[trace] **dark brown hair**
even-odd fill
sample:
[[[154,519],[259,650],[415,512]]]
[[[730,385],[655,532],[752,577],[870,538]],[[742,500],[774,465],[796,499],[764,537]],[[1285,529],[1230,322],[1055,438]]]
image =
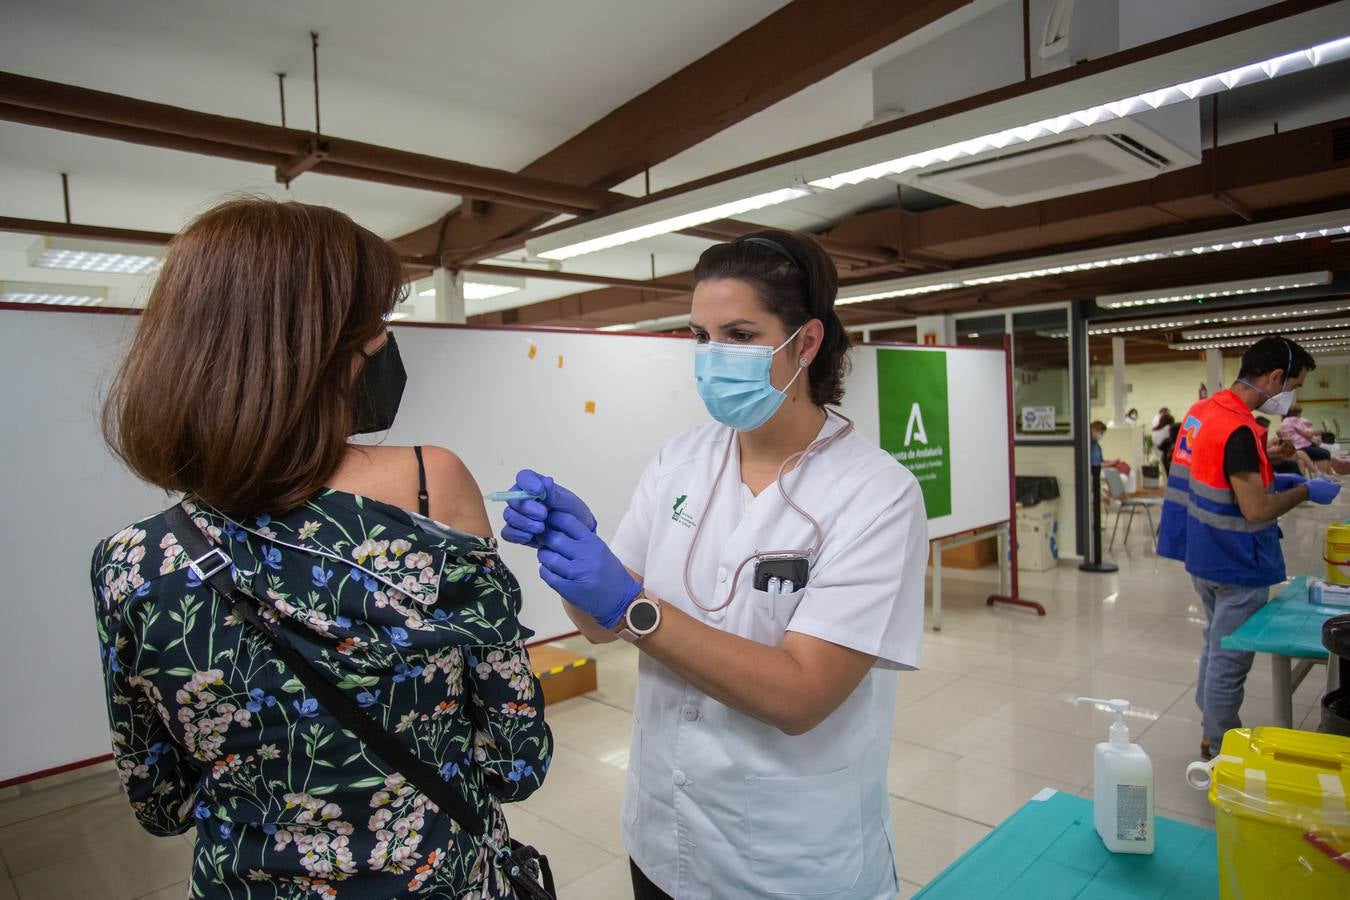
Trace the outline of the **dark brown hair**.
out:
[[[357,353],[385,328],[384,319],[405,291],[399,256],[389,244],[335,209],[249,197],[228,201],[203,214],[173,239],[128,353],[116,377],[103,410],[103,432],[110,447],[138,476],[166,490],[186,492],[233,516],[283,512],[301,504],[321,488],[339,466],[351,430]]]
[[[850,341],[834,308],[838,284],[837,270],[832,260],[814,239],[804,233],[773,230],[766,230],[747,235],[733,242],[714,245],[703,252],[694,271],[693,281],[695,285],[704,280],[733,279],[745,282],[753,288],[762,306],[780,320],[789,334],[811,319],[820,319],[825,327],[822,347],[808,369],[811,398],[816,405],[839,404],[844,396],[843,382],[849,370]]]

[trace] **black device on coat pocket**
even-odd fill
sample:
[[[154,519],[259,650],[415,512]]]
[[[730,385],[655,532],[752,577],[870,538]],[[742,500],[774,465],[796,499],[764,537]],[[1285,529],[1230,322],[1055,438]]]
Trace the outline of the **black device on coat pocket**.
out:
[[[767,591],[770,578],[778,578],[780,582],[792,582],[794,592],[805,587],[809,577],[810,566],[807,558],[802,556],[765,557],[756,562],[753,585],[755,590]]]

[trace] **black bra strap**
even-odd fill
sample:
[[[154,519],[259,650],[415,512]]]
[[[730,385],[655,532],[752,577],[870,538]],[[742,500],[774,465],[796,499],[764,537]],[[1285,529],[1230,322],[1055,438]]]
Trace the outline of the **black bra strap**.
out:
[[[424,516],[429,516],[429,496],[427,491],[426,474],[423,458],[422,447],[418,445],[413,447],[417,459],[419,484],[418,495],[418,512]]]

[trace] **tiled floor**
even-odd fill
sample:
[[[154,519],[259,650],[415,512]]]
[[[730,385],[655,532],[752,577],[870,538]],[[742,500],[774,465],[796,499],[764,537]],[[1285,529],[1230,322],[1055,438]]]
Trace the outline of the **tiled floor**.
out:
[[[1044,619],[1019,609],[983,605],[996,573],[948,571],[942,632],[927,632],[923,671],[901,674],[889,779],[900,872],[906,898],[1045,785],[1090,796],[1092,745],[1106,736],[1111,714],[1071,703],[1079,695],[1129,698],[1131,731],[1153,757],[1158,814],[1213,827],[1207,799],[1184,784],[1183,767],[1197,755],[1200,733],[1191,690],[1204,615],[1179,565],[1155,557],[1137,528],[1129,549],[1112,554],[1122,569],[1114,575],[1088,575],[1067,564],[1049,573],[1023,573],[1022,593],[1047,605]],[[137,827],[107,766],[0,793],[0,899],[121,900],[182,898],[189,863],[190,840],[150,838]],[[508,812],[515,835],[544,849],[553,861],[563,899],[590,900],[630,897],[626,862],[618,826],[636,672],[636,652],[624,643],[589,649],[599,660],[600,690],[547,710],[559,746],[548,782],[533,798]],[[1247,725],[1271,722],[1270,664],[1258,657],[1243,714]],[[1312,710],[1322,683],[1322,670],[1314,670],[1296,696],[1295,721],[1316,724]],[[1314,530],[1310,524],[1286,523],[1287,535]],[[1307,571],[1311,561],[1291,561],[1291,571]]]

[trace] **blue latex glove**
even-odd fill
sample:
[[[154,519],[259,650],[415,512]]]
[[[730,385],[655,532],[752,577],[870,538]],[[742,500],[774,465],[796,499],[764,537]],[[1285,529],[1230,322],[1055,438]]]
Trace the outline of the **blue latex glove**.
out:
[[[555,512],[549,515],[538,553],[541,578],[571,604],[590,615],[605,628],[613,629],[643,587],[627,571],[622,563],[602,539],[571,514],[564,512]]]
[[[510,500],[502,513],[506,524],[501,533],[504,540],[538,549],[550,512],[558,511],[570,514],[594,533],[597,526],[596,519],[584,502],[571,491],[553,481],[550,477],[527,469],[519,471],[512,490],[523,490],[544,495],[542,500]]]
[[[1285,473],[1276,473],[1274,476],[1274,492],[1282,492],[1299,485],[1307,483],[1307,479],[1303,476],[1299,474]]]
[[[1331,503],[1340,492],[1341,486],[1338,482],[1323,478],[1316,478],[1308,481],[1307,486],[1309,494],[1309,499],[1316,503],[1325,505]]]

